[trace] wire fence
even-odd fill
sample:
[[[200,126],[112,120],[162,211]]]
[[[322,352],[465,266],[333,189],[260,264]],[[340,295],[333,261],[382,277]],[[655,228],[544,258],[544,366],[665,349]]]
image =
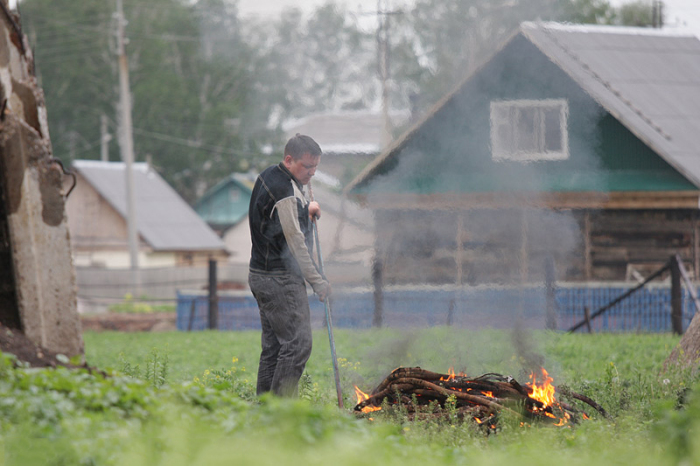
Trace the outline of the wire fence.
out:
[[[544,285],[524,287],[488,286],[457,289],[435,287],[388,289],[383,292],[383,326],[394,328],[408,328],[450,325],[466,328],[512,328],[517,325],[526,328],[543,330],[546,326],[547,291]],[[666,284],[643,287],[590,322],[593,332],[672,332],[671,315],[671,287]],[[631,284],[558,284],[554,290],[557,330],[565,330],[585,318],[587,308],[591,311],[601,308],[632,288]],[[339,328],[368,328],[372,326],[374,310],[374,297],[372,289],[336,290],[332,301],[333,325]],[[238,330],[261,329],[257,304],[249,291],[218,295],[218,329],[223,330]],[[178,294],[177,325],[178,330],[202,330],[208,328],[209,301],[207,294],[184,291]],[[323,304],[310,295],[312,325],[315,329],[325,325]],[[683,290],[682,327],[686,329],[696,310],[687,291]]]

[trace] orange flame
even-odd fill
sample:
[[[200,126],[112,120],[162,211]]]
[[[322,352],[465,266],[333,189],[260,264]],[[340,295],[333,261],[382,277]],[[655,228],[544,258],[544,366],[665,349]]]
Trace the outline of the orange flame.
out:
[[[448,370],[448,376],[446,379],[443,377],[440,378],[440,381],[447,381],[455,379],[456,373],[455,375],[454,368],[455,367],[450,367]]]
[[[547,408],[557,407],[561,408],[555,397],[555,387],[552,385],[553,379],[544,368],[540,368],[542,375],[538,377],[533,371],[529,377],[531,382],[527,385],[532,391],[529,397],[541,402],[543,406],[541,409],[547,417],[554,419],[558,419],[558,423],[554,426],[563,426],[569,421],[570,415],[562,410],[563,417],[558,417],[550,412],[544,411]]]
[[[542,382],[538,384],[537,382],[538,378],[534,371],[529,377],[531,382],[527,385],[532,389],[532,393],[529,396],[534,399],[540,401],[545,407],[552,406],[556,401],[554,396],[555,392],[555,388],[551,383],[553,380],[544,368],[541,368],[542,374],[541,378]]]
[[[355,385],[354,387],[356,392],[357,400],[357,404],[369,399],[369,395],[362,391]],[[366,406],[361,409],[361,412],[366,413],[381,410],[381,407],[371,406]]]

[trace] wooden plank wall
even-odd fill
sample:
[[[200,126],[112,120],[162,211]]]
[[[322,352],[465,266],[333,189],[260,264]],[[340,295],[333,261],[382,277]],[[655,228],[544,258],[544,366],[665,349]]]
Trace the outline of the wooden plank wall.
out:
[[[669,210],[614,210],[578,213],[581,223],[585,224],[587,215],[590,220],[589,242],[590,246],[590,277],[573,274],[570,279],[614,280],[635,279],[635,271],[641,276],[647,276],[654,270],[660,267],[674,254],[678,253],[683,260],[688,271],[695,277],[698,265],[698,211],[687,209]]]
[[[553,260],[557,279],[569,281],[635,281],[650,274],[665,263],[672,254],[680,254],[692,276],[698,268],[700,235],[697,210],[685,209],[653,210],[607,210],[603,211],[569,210],[561,211],[524,209],[483,209],[464,211],[432,211],[404,210],[384,211],[377,215],[377,247],[383,259],[385,283],[390,284],[423,283],[433,284],[530,283],[543,281],[546,260]]]

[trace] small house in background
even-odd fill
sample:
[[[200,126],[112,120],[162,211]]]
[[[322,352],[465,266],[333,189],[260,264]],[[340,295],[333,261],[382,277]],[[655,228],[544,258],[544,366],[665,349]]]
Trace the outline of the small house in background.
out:
[[[257,174],[249,173],[234,173],[222,180],[206,192],[196,203],[194,208],[197,213],[222,239],[229,254],[228,262],[239,264],[248,264],[252,247],[248,222],[248,211],[252,191]]]
[[[501,49],[364,169],[346,189],[376,212],[376,244],[386,283],[426,282],[464,284],[537,282],[553,267],[559,280],[622,280],[646,276],[678,252],[696,278],[700,273],[700,41],[692,36],[672,35],[663,31],[633,28],[524,23]]]
[[[209,258],[225,259],[227,255],[224,243],[162,177],[146,163],[133,163],[137,234],[139,239],[139,266],[143,268],[201,265],[206,264]],[[108,162],[88,160],[77,160],[71,165],[77,176],[77,183],[67,200],[66,209],[75,265],[87,267],[129,268],[130,262],[127,227],[125,164],[121,162]]]
[[[311,136],[320,146],[324,154],[320,167],[322,171],[338,179],[344,184],[348,182],[381,152],[387,142],[384,136],[385,121],[381,112],[369,110],[359,110],[357,111],[325,112],[312,114],[300,119],[291,121],[285,124],[285,132],[287,140],[298,133]],[[392,127],[399,127],[407,122],[409,118],[409,113],[394,111],[390,113]]]

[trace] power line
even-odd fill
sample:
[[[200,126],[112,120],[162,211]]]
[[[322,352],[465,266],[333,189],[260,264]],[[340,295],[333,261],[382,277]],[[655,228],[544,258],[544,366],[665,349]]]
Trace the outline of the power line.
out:
[[[82,53],[60,56],[50,59],[36,60],[36,64],[39,69],[42,65],[46,65],[53,64],[65,61],[72,61],[78,59],[86,59],[91,58],[86,56]]]
[[[72,54],[78,52],[82,52],[92,50],[96,48],[101,48],[100,44],[96,44],[84,44],[79,47],[75,47],[65,48],[59,47],[47,49],[42,49],[40,48],[35,51],[35,57],[47,54],[52,58],[62,54],[56,52],[66,52],[63,54]]]
[[[149,137],[163,141],[209,152],[224,155],[229,155],[250,156],[259,155],[259,153],[248,152],[249,153],[232,150],[228,148],[217,146],[213,146],[195,141],[184,139],[169,135],[149,131],[134,127],[134,132],[143,136]]]

